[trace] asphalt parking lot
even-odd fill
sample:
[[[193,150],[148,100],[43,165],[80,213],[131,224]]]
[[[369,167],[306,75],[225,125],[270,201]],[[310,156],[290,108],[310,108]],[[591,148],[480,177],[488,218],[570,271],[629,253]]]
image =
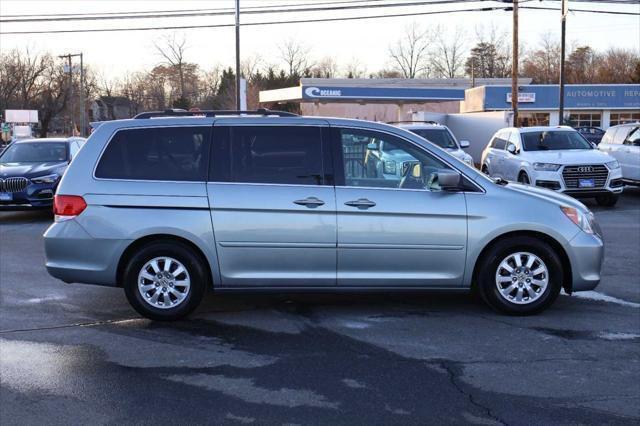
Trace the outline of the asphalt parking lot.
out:
[[[616,208],[600,208],[589,202],[603,230],[607,247],[602,282],[595,292],[560,297],[553,307],[539,316],[519,318],[496,315],[467,295],[425,294],[395,295],[211,296],[189,321],[167,324],[140,319],[129,306],[121,289],[62,284],[46,274],[41,236],[51,219],[45,212],[0,212],[0,421],[3,425],[40,423],[59,424],[202,424],[423,424],[427,423],[508,424],[623,424],[640,422],[640,189],[627,189]]]

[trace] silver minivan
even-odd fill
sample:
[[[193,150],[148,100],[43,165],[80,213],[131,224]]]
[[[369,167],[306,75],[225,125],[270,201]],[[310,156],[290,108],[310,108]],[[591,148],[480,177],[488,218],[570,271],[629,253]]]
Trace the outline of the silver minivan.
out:
[[[156,321],[182,318],[198,306],[207,288],[217,292],[384,291],[449,290],[478,292],[491,307],[507,314],[531,314],[547,308],[560,293],[593,289],[599,284],[604,245],[592,213],[579,201],[545,189],[491,179],[409,131],[385,124],[355,120],[298,116],[288,113],[259,110],[248,113],[218,112],[173,112],[143,113],[134,119],[105,122],[93,133],[63,177],[54,200],[55,221],[44,235],[48,273],[68,283],[86,283],[123,287],[128,300],[139,313]],[[404,152],[396,174],[388,174],[370,153],[384,143]]]

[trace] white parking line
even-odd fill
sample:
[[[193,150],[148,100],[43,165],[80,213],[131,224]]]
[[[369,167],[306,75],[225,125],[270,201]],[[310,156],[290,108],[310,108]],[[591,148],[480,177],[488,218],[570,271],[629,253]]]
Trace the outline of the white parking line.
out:
[[[586,291],[584,292],[577,292],[572,294],[573,297],[597,301],[612,303],[624,306],[636,308],[640,308],[640,303],[632,302],[610,296],[594,291]]]

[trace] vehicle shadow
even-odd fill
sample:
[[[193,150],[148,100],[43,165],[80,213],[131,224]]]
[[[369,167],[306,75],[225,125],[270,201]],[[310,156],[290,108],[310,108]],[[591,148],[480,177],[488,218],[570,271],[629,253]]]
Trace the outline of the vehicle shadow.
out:
[[[15,211],[0,211],[0,225],[9,224],[16,224],[40,222],[53,222],[53,212],[49,209],[41,209],[43,210]]]

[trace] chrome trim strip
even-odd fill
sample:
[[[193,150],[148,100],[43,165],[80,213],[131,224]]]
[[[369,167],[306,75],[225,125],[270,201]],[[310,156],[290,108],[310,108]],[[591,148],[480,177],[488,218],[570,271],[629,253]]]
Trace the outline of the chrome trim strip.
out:
[[[284,242],[243,242],[221,241],[217,244],[222,247],[251,248],[336,248],[336,244],[332,243],[306,243]]]
[[[338,243],[338,249],[395,249],[430,250],[460,250],[464,249],[464,246],[454,245],[434,245],[412,244],[387,244],[365,243]]]

